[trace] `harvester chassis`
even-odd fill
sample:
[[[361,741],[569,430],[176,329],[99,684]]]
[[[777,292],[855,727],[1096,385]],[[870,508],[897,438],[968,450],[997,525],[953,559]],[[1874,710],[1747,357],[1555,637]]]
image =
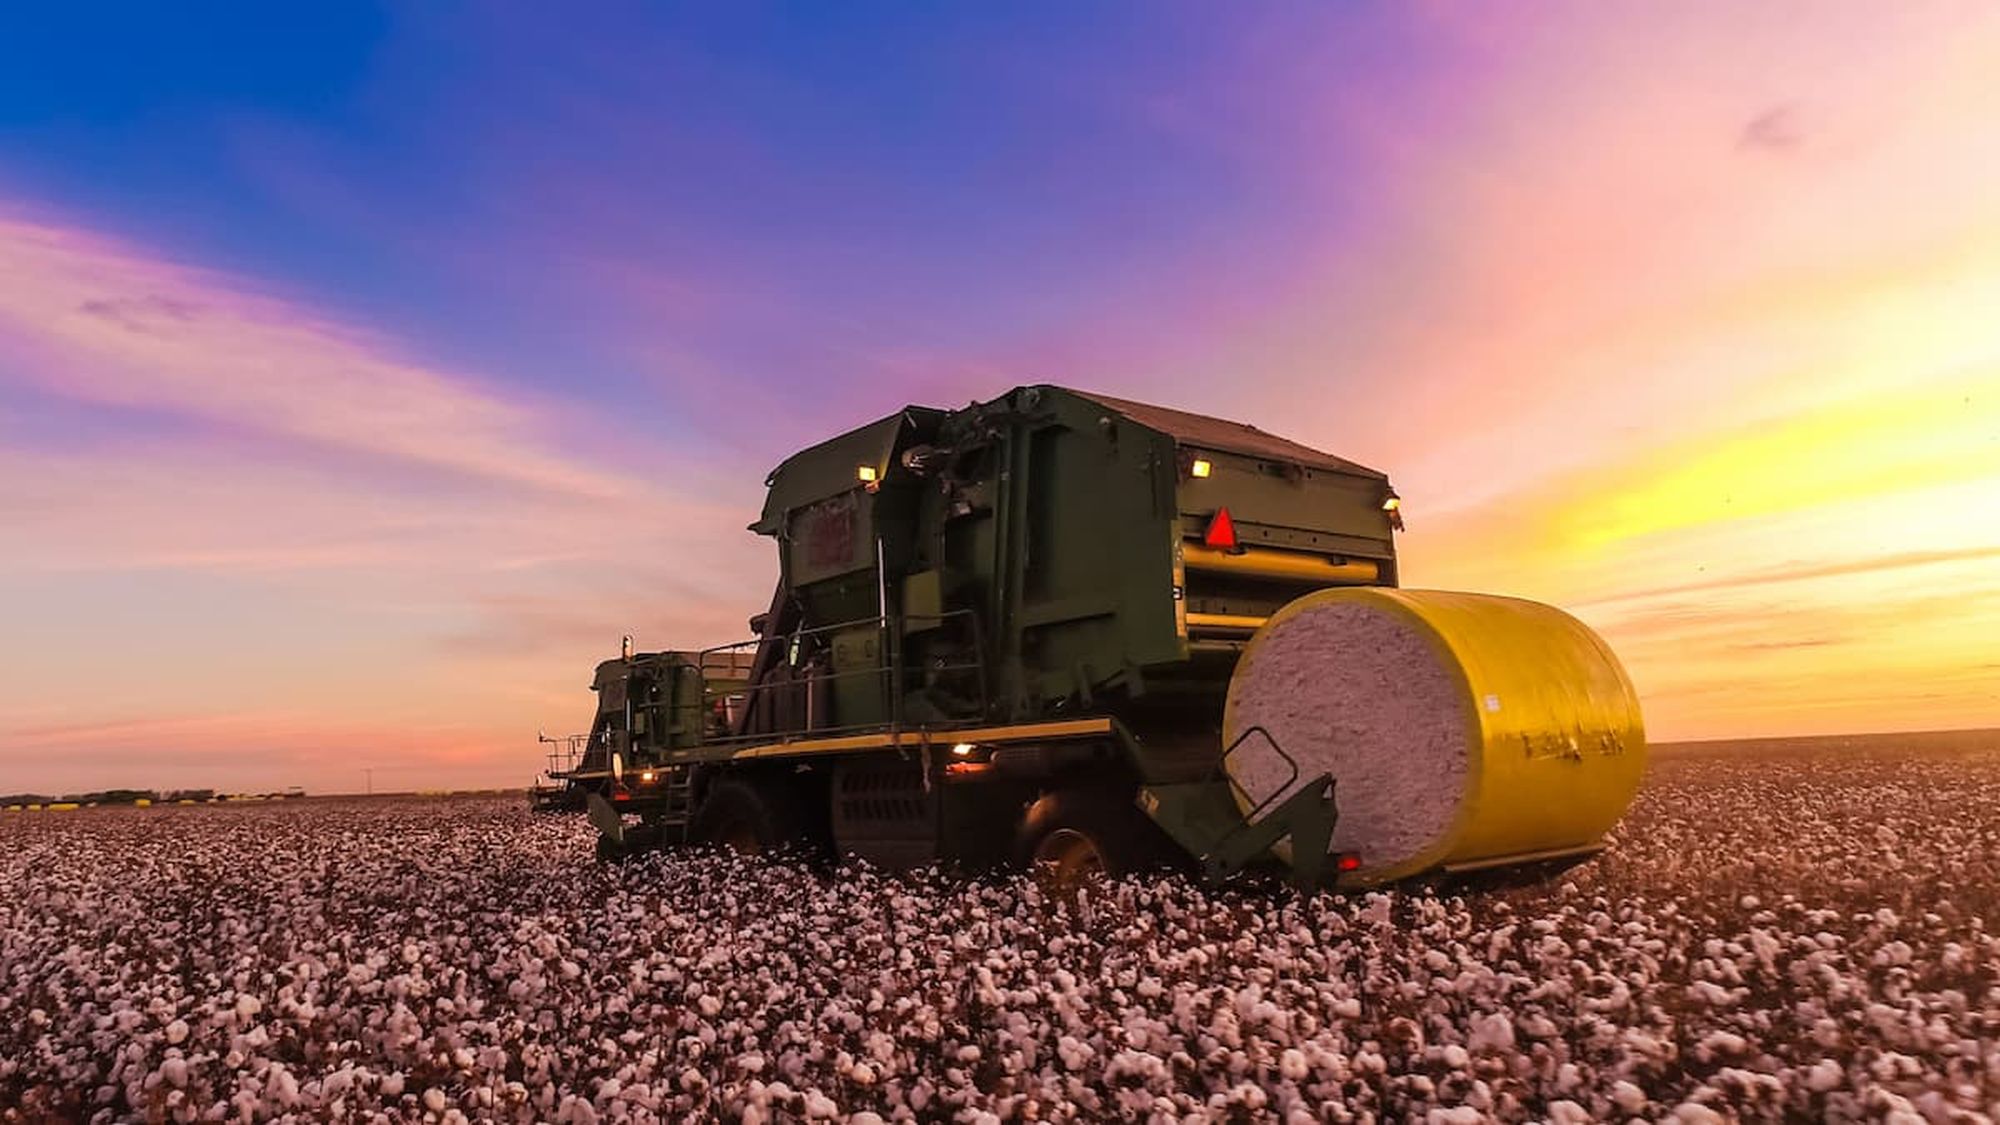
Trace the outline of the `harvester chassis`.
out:
[[[1289,838],[1296,855],[1287,877],[1303,890],[1321,886],[1332,877],[1327,850],[1337,819],[1333,779],[1323,773],[1285,795],[1250,808],[1222,765],[1254,732],[1298,774],[1297,764],[1260,728],[1231,744],[1207,779],[1146,782],[1135,771],[1142,758],[1115,719],[1099,718],[980,728],[882,730],[822,739],[794,739],[737,747],[729,754],[643,770],[639,781],[622,765],[602,776],[603,787],[585,792],[589,817],[600,833],[599,857],[618,858],[657,848],[706,843],[752,854],[787,845],[809,853],[842,850],[907,866],[907,856],[883,856],[882,838],[856,839],[860,821],[846,811],[832,778],[847,770],[887,767],[915,774],[924,798],[912,807],[906,795],[876,792],[866,803],[886,814],[873,817],[874,826],[899,825],[907,841],[962,838],[981,829],[1005,846],[961,847],[938,859],[968,867],[1035,864],[1039,841],[1057,830],[1083,836],[1111,874],[1179,860],[1210,882],[1226,880],[1268,858],[1273,846]],[[995,784],[1012,785],[1020,800],[1006,814],[981,825],[940,826],[941,802],[930,798],[946,791]],[[983,763],[949,762],[952,747],[990,746]],[[1127,781],[1107,780],[1104,762],[1115,757],[1135,766]],[[813,770],[830,775],[824,786],[799,784],[797,775]],[[986,767],[954,774],[953,765]]]

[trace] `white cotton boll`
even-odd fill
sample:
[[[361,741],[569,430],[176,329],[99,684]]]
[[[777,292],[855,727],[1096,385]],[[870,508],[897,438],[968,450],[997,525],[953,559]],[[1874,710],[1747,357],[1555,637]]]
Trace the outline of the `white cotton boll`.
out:
[[[1725,1125],[1727,1119],[1710,1107],[1692,1102],[1685,1102],[1675,1108],[1671,1119],[1679,1125]]]
[[[1611,1090],[1611,1101],[1621,1111],[1629,1115],[1637,1115],[1643,1110],[1649,1100],[1639,1087],[1628,1081],[1620,1080],[1613,1083]]]
[[[1227,1097],[1228,1103],[1241,1106],[1253,1111],[1263,1109],[1268,1101],[1268,1097],[1260,1087],[1248,1082],[1238,1084],[1229,1091]]]
[[[1731,1032],[1715,1031],[1703,1037],[1696,1046],[1696,1056],[1704,1060],[1738,1057],[1747,1050],[1747,1041],[1741,1036]]]
[[[1296,1048],[1285,1048],[1280,1055],[1279,1068],[1281,1075],[1288,1080],[1295,1082],[1304,1080],[1310,1071],[1305,1053]]]
[[[1708,981],[1697,981],[1688,987],[1688,993],[1691,999],[1710,1007],[1728,1007],[1734,1005],[1735,999],[1730,991]]]
[[[300,1097],[300,1088],[297,1078],[286,1068],[281,1065],[273,1064],[266,1086],[267,1092],[272,1100],[281,1107],[290,1108],[298,1104]]]
[[[1591,1125],[1593,1119],[1587,1110],[1575,1101],[1565,1099],[1552,1102],[1548,1107],[1548,1120],[1551,1125]]]
[[[381,1079],[378,1089],[383,1096],[391,1099],[398,1098],[403,1094],[405,1087],[405,1078],[400,1072],[392,1072]]]
[[[158,1072],[162,1081],[176,1087],[185,1086],[188,1074],[187,1059],[176,1055],[166,1058],[161,1064]]]
[[[836,1117],[839,1111],[836,1103],[816,1089],[805,1092],[804,1109],[807,1118],[817,1120],[826,1120]]]
[[[178,1045],[182,1043],[189,1037],[190,1031],[188,1024],[182,1019],[177,1018],[165,1027],[165,1038],[169,1044]]]
[[[1821,1060],[1808,1070],[1806,1080],[1809,1089],[1822,1093],[1836,1089],[1843,1084],[1845,1077],[1843,1068],[1832,1060]]]

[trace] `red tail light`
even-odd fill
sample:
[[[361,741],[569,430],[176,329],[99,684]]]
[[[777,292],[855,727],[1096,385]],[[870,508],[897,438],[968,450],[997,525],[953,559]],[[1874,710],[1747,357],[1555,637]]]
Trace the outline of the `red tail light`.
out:
[[[1355,853],[1341,853],[1336,858],[1336,870],[1342,874],[1359,870],[1361,866],[1361,858]]]
[[[1204,544],[1213,549],[1231,551],[1239,550],[1239,543],[1233,521],[1226,507],[1218,509],[1212,518],[1204,535]]]

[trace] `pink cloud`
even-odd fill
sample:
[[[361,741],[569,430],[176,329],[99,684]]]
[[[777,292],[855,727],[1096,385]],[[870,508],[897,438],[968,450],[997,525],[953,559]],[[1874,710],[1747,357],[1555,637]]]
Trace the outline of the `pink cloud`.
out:
[[[584,722],[589,669],[631,631],[655,646],[697,646],[736,639],[774,572],[771,545],[742,530],[754,513],[762,467],[738,474],[655,447],[567,451],[538,436],[574,419],[578,409],[488,380],[413,363],[386,341],[294,300],[263,296],[256,283],[176,263],[73,226],[34,220],[0,208],[0,381],[97,421],[82,439],[0,443],[0,603],[13,607],[0,657],[0,771],[10,787],[64,790],[120,784],[359,788],[358,763],[395,788],[524,783],[541,764],[533,733]],[[128,427],[124,408],[163,413],[188,425]],[[104,661],[114,650],[127,669],[107,694]],[[630,442],[618,419],[591,417],[596,430]]]
[[[610,497],[631,492],[632,481],[549,448],[534,432],[539,405],[532,398],[404,359],[390,343],[291,301],[266,295],[256,283],[172,262],[80,228],[28,217],[20,208],[0,204],[0,355],[14,360],[0,371],[45,393],[92,404],[148,409],[347,452],[570,494]]]

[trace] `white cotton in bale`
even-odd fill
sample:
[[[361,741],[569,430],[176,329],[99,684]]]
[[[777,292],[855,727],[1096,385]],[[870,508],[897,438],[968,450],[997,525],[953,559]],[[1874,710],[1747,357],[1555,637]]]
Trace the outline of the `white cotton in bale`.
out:
[[[1358,858],[1360,867],[1342,878],[1357,886],[1387,881],[1439,867],[1464,867],[1591,850],[1633,797],[1644,763],[1643,729],[1631,683],[1604,642],[1574,617],[1539,603],[1487,595],[1378,588],[1318,590],[1280,609],[1251,639],[1231,679],[1225,715],[1225,740],[1236,748],[1226,763],[1246,810],[1280,798],[1323,772],[1334,779],[1338,820],[1329,851]],[[1289,841],[1276,850],[1289,860]]]

